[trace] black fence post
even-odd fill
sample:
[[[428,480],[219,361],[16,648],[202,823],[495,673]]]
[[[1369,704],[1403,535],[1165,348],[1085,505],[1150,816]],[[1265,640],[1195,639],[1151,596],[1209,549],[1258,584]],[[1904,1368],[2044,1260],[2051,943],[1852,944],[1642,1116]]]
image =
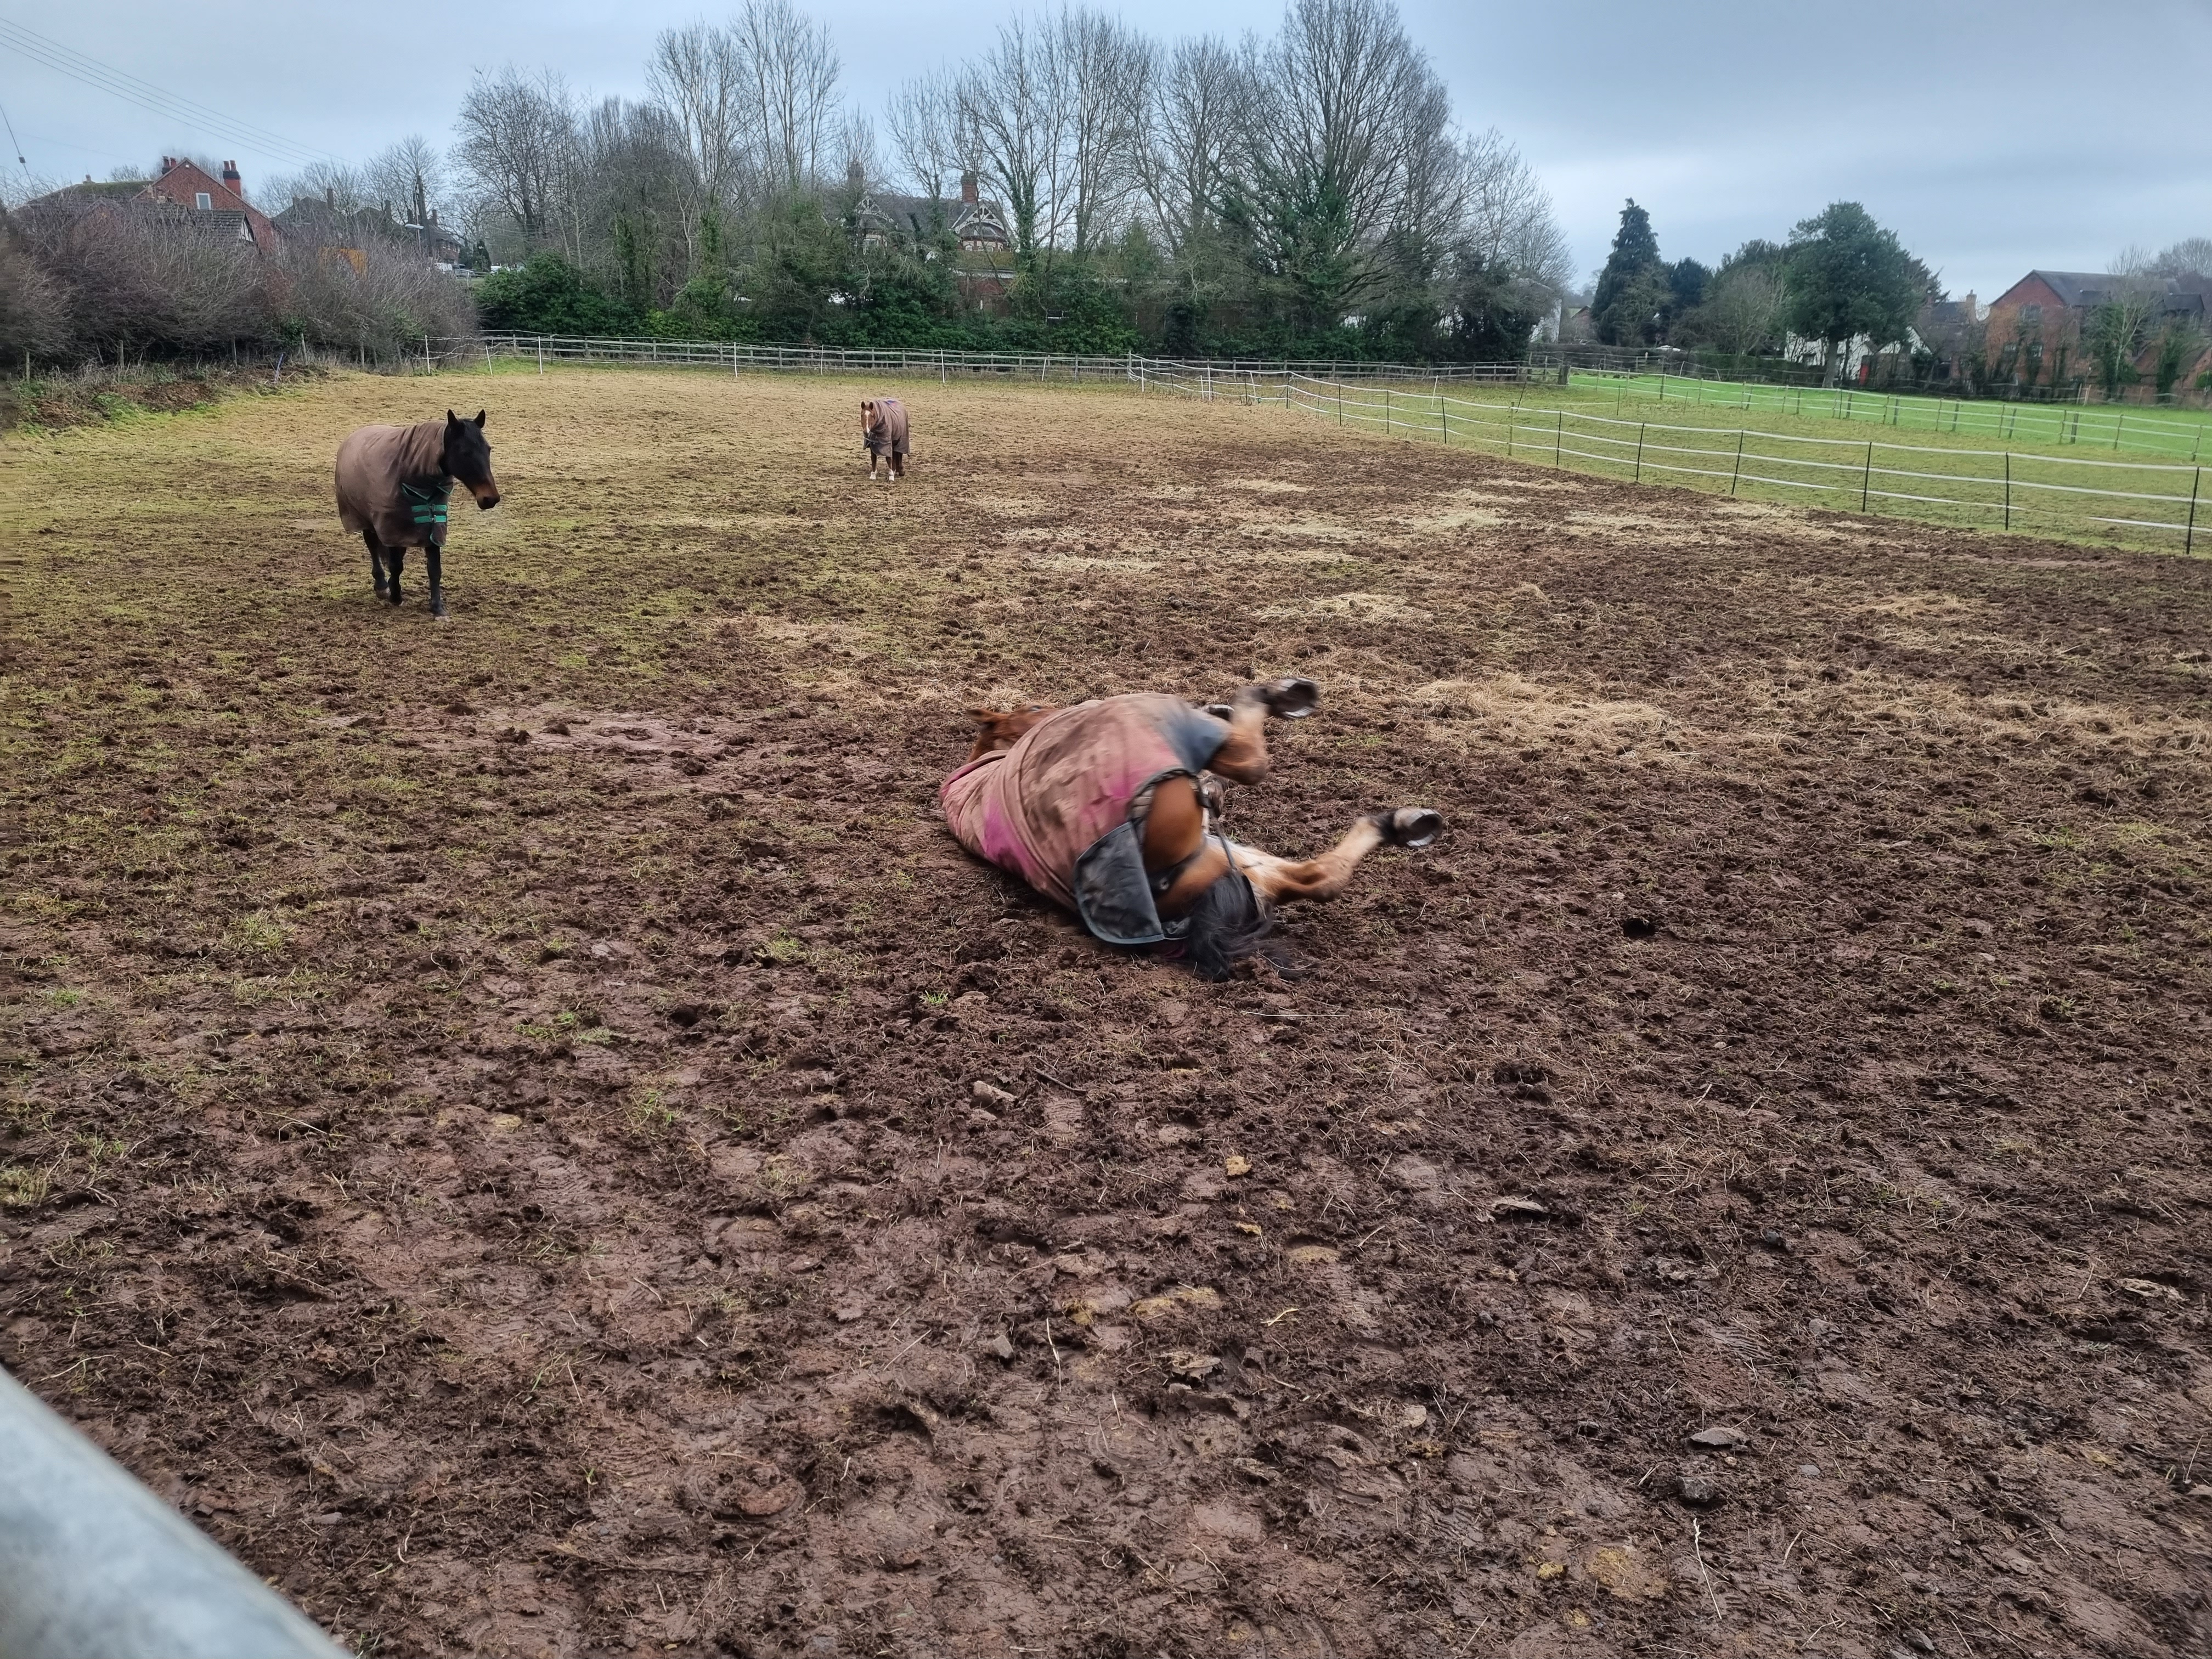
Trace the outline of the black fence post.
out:
[[[2004,470],[2004,489],[2003,526],[2005,529],[2009,530],[2012,507],[2011,501],[2010,458],[2009,450],[2003,453]]]
[[[1867,447],[1865,469],[1863,478],[1862,513],[1867,512],[1869,497],[1872,452],[1875,446],[1870,441]]]
[[[1739,428],[1739,441],[1731,478],[1730,496],[1735,497],[1737,493],[1745,438],[1745,430]]]
[[[2198,467],[2194,474],[2185,548],[2185,554],[2193,553],[2193,537],[2202,482],[2202,468]]]
[[[1635,460],[1635,475],[1634,481],[1640,483],[1641,454],[1644,447],[1645,433],[1648,423],[1640,423],[1638,438]]]

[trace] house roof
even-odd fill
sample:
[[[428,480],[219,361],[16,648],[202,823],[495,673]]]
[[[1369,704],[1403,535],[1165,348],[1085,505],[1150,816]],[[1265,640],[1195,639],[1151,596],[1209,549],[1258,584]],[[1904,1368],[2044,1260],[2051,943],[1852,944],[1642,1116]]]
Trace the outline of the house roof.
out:
[[[2164,294],[2161,313],[2197,314],[2205,310],[2205,293],[2212,285],[2202,277],[2142,279],[2106,273],[2072,272],[2034,270],[2008,290],[1992,305],[2008,303],[2030,283],[2040,282],[2068,309],[2089,308],[2109,303],[2122,286],[2134,281],[2154,283]]]
[[[273,216],[279,231],[323,245],[358,246],[365,240],[374,240],[417,245],[428,249],[458,250],[465,246],[464,238],[441,224],[416,227],[394,217],[383,206],[346,209],[313,197],[295,198],[289,206]]]
[[[2103,304],[2123,278],[2109,273],[2070,272],[2039,270],[2029,272],[2032,278],[2039,278],[2069,308]]]
[[[1004,211],[997,203],[988,201],[970,203],[959,199],[872,191],[862,198],[856,212],[862,224],[885,228],[902,234],[924,234],[941,213],[945,228],[960,239],[1012,242],[1005,226]]]

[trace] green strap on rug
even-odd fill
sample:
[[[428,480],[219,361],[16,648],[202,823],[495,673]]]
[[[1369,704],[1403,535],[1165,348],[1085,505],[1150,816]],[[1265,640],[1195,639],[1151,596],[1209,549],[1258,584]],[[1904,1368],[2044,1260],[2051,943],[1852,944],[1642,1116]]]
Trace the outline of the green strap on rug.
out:
[[[436,486],[426,487],[402,482],[401,489],[408,501],[412,522],[416,527],[428,529],[430,543],[441,546],[448,521],[448,499],[454,481],[447,479]]]

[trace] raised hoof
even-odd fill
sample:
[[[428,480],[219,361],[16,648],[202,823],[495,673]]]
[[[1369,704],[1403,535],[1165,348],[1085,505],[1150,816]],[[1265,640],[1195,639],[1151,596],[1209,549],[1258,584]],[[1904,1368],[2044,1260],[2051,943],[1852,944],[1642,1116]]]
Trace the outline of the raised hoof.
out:
[[[1285,720],[1304,718],[1314,712],[1319,702],[1319,688],[1312,680],[1294,677],[1278,680],[1261,688],[1270,714]]]
[[[1235,710],[1231,705],[1222,703],[1212,703],[1202,706],[1202,711],[1221,720],[1229,721],[1233,720]]]
[[[1443,819],[1434,810],[1407,807],[1376,814],[1376,822],[1389,844],[1416,850],[1431,844],[1443,831]]]

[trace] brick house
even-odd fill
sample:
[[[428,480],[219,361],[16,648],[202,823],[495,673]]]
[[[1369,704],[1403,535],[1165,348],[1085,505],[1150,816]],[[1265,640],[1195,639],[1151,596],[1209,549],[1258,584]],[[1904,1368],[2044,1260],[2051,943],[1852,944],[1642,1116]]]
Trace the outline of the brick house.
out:
[[[276,224],[243,198],[241,178],[234,161],[225,161],[219,177],[184,158],[162,157],[160,173],[153,179],[97,183],[90,179],[26,203],[20,212],[27,224],[44,220],[66,222],[103,209],[149,216],[213,240],[248,243],[264,254],[275,252],[282,238]]]
[[[2203,326],[2210,285],[2203,277],[2131,279],[2117,274],[2032,270],[1990,304],[1984,349],[1990,379],[2000,383],[2061,387],[2084,379],[2088,370],[2082,343],[2084,331],[2096,311],[2118,299],[2134,279],[2149,282],[2157,292],[2145,328],[2153,337],[2135,359],[2136,370],[2148,379],[2158,352],[2157,338],[2173,325]],[[2212,353],[2205,353],[2185,368],[2182,386],[2190,385]]]

